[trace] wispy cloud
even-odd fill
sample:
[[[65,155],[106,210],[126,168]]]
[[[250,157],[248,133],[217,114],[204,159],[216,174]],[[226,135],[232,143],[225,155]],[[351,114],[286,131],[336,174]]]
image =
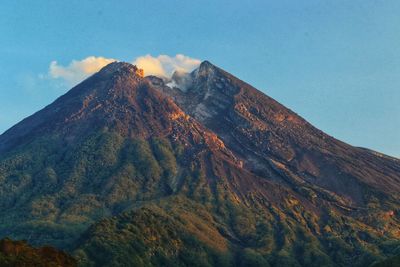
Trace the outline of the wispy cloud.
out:
[[[51,61],[49,68],[49,77],[55,79],[60,79],[65,81],[69,85],[75,85],[94,73],[100,70],[101,68],[110,63],[118,60],[110,58],[90,56],[81,60],[74,60],[67,66],[60,65],[57,61]],[[132,63],[136,65],[140,68],[144,69],[146,75],[152,75],[170,77],[175,70],[189,72],[197,67],[202,62],[198,59],[196,59],[180,54],[173,57],[166,55],[161,55],[154,57],[150,55],[140,56],[133,60]]]
[[[71,85],[76,84],[99,70],[106,65],[117,60],[114,59],[101,57],[90,56],[82,60],[76,61],[78,60],[74,60],[67,66],[58,65],[57,61],[53,61],[50,63],[49,72],[50,77],[55,78],[59,78],[64,80]]]

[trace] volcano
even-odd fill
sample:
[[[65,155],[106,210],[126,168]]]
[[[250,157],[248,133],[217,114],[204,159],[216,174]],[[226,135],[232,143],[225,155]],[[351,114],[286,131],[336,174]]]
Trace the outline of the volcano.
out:
[[[253,87],[207,61],[190,73],[176,72],[171,78],[146,76],[135,66],[124,62],[111,63],[41,110],[11,128],[0,136],[0,238],[24,239],[34,245],[51,245],[69,252],[83,266],[368,266],[376,261],[399,254],[400,238],[400,160],[368,149],[355,147],[340,141],[315,128],[303,118]]]

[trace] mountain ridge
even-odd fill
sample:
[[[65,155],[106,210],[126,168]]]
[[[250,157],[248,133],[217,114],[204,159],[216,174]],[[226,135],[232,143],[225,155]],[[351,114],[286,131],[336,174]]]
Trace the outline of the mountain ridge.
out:
[[[223,126],[229,128],[232,121],[243,121],[243,130],[234,136],[236,144],[239,138],[252,139],[249,135],[253,134],[262,135],[255,141],[263,145],[267,145],[262,152],[255,145],[251,149],[259,152],[267,157],[274,156],[276,160],[281,160],[290,162],[294,152],[293,148],[289,144],[281,147],[279,138],[273,145],[268,146],[271,142],[265,142],[262,138],[268,138],[269,133],[275,134],[278,130],[283,137],[284,142],[288,142],[292,138],[294,143],[298,144],[305,143],[300,149],[304,151],[310,146],[314,148],[327,149],[335,149],[344,155],[343,150],[349,150],[354,154],[360,154],[358,149],[333,138],[314,127],[295,113],[280,104],[274,100],[264,95],[256,89],[214,66],[207,62],[206,67],[207,70],[222,73],[220,81],[216,81],[212,86],[206,84],[210,81],[200,80],[201,85],[193,85],[191,89],[187,92],[183,93],[177,89],[175,94],[170,94],[184,110],[221,136],[228,140],[232,128],[223,132]],[[227,91],[222,94],[219,92],[227,80],[234,80],[235,84],[228,88],[246,88],[245,92],[233,91]],[[213,97],[209,98],[210,92],[206,90],[211,87],[216,88]],[[256,107],[269,107],[266,109],[255,110],[250,111]],[[199,94],[196,87],[201,88],[206,91]],[[181,96],[185,94],[189,94],[187,98]],[[221,103],[225,102],[225,106],[221,108]],[[278,147],[278,151],[274,151],[274,146]],[[244,97],[238,101],[234,98]],[[261,103],[258,99],[267,100]],[[391,190],[392,188],[386,187],[385,190]],[[207,77],[213,79],[212,74]],[[204,115],[205,109],[209,113]],[[196,70],[191,75],[196,75]],[[214,115],[215,119],[210,118]],[[394,189],[399,190],[398,186]],[[251,101],[247,100],[252,97]],[[301,140],[305,137],[305,141]],[[302,165],[301,161],[298,165]]]

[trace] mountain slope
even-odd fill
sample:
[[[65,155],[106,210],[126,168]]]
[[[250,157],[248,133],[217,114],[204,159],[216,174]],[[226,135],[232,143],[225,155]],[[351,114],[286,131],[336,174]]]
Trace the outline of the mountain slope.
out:
[[[267,266],[365,266],[384,257],[393,255],[400,244],[400,199],[400,164],[398,160],[343,143],[321,132],[296,114],[242,81],[206,61],[190,74],[176,73],[169,81],[152,76],[143,78],[136,67],[126,63],[111,63],[42,110],[24,120],[0,136],[0,236],[9,236],[38,244],[51,244],[74,253],[82,266],[133,266],[138,264],[145,266]]]
[[[249,191],[268,197],[274,190],[270,182],[255,179],[254,175],[242,169],[236,158],[213,133],[188,116],[168,98],[162,95],[137,74],[134,66],[122,63],[114,63],[67,93],[52,104],[9,130],[0,139],[3,150],[0,163],[1,177],[1,235],[32,239],[38,242],[50,242],[62,247],[67,246],[90,224],[103,217],[113,215],[144,202],[178,193],[187,194],[207,202],[223,198],[242,199]],[[44,231],[34,231],[39,228]]]
[[[270,165],[274,169],[279,168],[279,164],[284,164],[290,171],[296,174],[301,182],[310,183],[317,185],[346,197],[353,205],[364,204],[367,200],[363,196],[362,188],[364,184],[381,192],[395,194],[398,200],[400,189],[400,161],[386,156],[363,149],[353,147],[337,140],[325,134],[308,123],[304,119],[254,88],[208,62],[203,62],[200,67],[188,76],[191,81],[189,86],[185,85],[185,90],[173,89],[163,91],[174,98],[184,111],[191,115],[220,136],[227,146],[240,155],[252,170],[263,173],[268,171],[266,166]]]

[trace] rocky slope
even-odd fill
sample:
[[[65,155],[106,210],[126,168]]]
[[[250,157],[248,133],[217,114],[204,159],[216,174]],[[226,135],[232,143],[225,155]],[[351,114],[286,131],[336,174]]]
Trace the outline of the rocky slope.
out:
[[[70,250],[83,266],[346,266],[366,266],[384,257],[394,255],[400,243],[400,160],[364,149],[352,147],[325,134],[285,107],[232,75],[205,61],[193,73],[175,73],[170,80],[139,75],[136,67],[126,63],[112,63],[42,110],[24,120],[0,136],[0,235],[26,239],[35,244],[50,244]]]
[[[185,90],[179,89],[179,83],[171,89],[163,91],[175,99],[181,108],[219,136],[229,148],[235,151],[252,171],[270,176],[276,169],[293,174],[291,178],[275,177],[286,182],[317,186],[335,193],[347,199],[350,205],[355,207],[368,203],[368,195],[364,194],[363,188],[370,187],[380,192],[392,194],[398,199],[400,189],[399,168],[399,160],[364,149],[353,147],[329,136],[317,129],[293,112],[254,88],[208,62],[203,62],[200,67],[191,74],[187,74],[190,85],[184,84]],[[164,87],[166,85],[156,83],[155,86]]]

